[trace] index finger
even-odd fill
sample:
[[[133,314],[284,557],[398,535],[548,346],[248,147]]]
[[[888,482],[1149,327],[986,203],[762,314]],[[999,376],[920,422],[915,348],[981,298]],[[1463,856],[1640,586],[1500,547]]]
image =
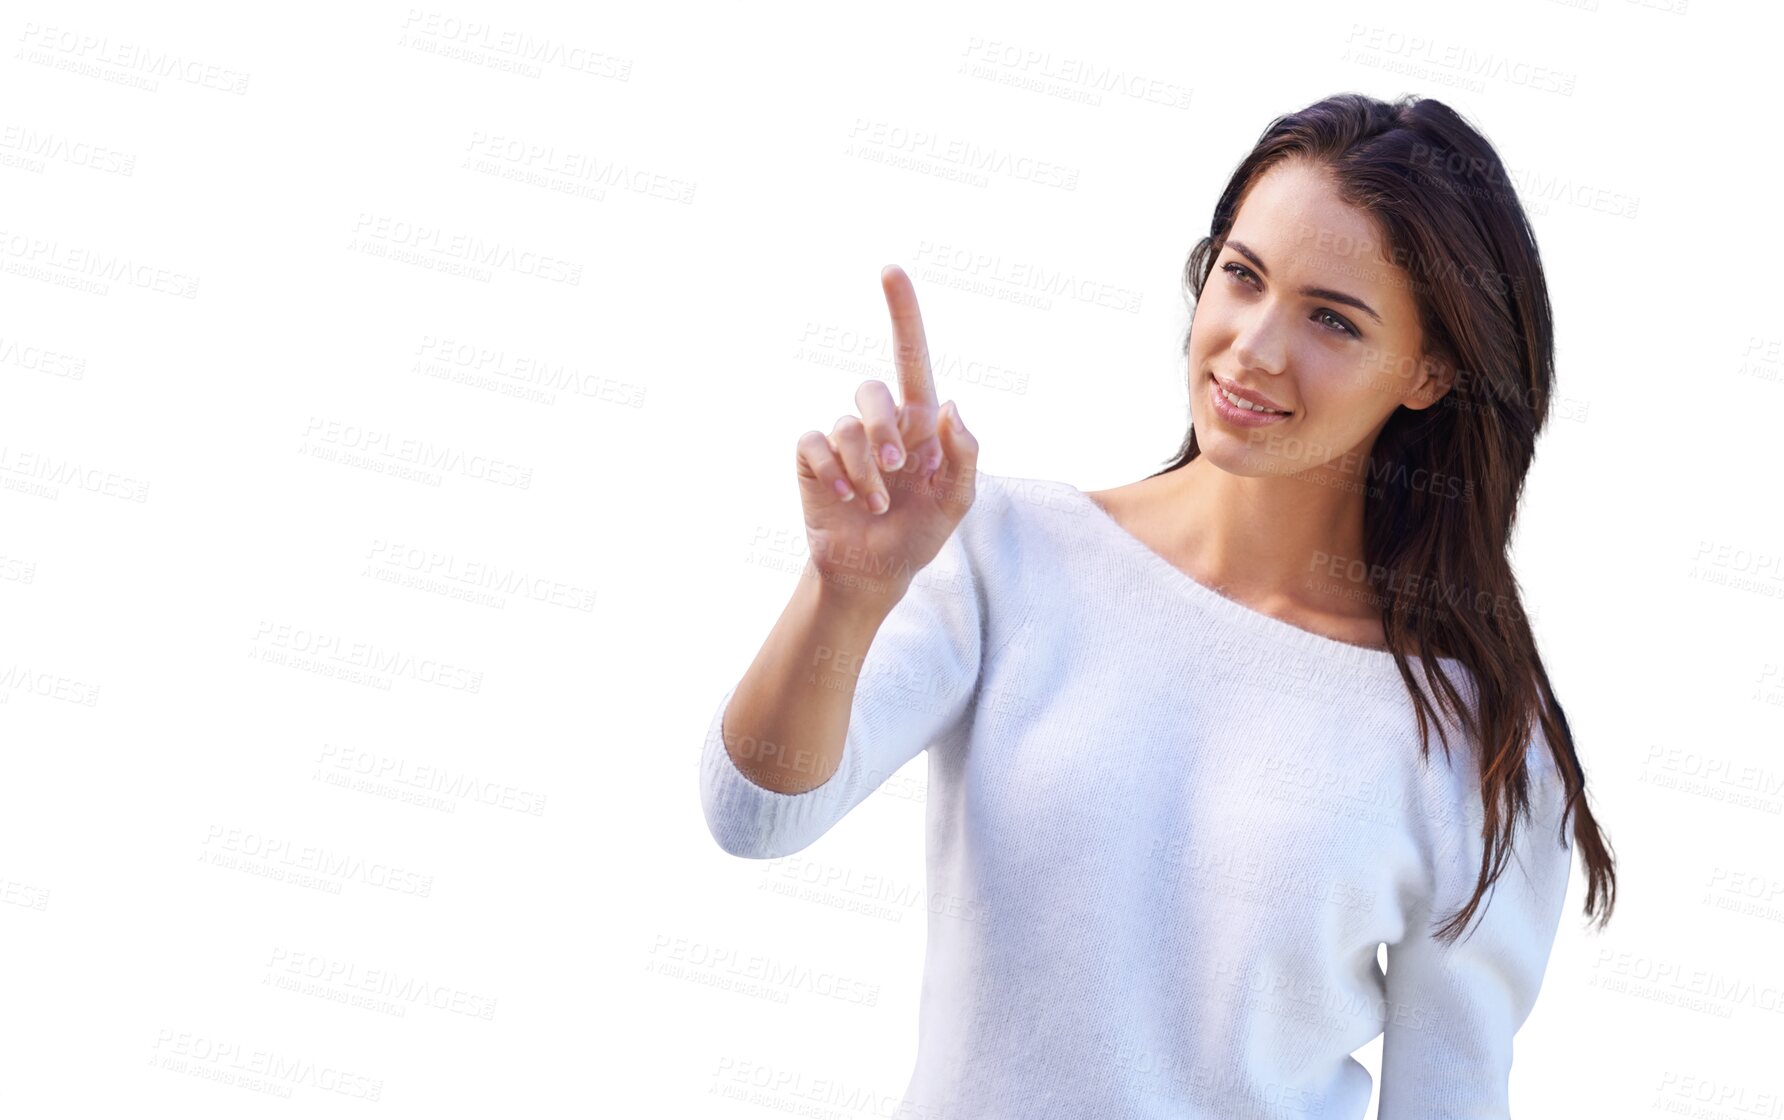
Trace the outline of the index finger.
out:
[[[898,265],[887,265],[882,269],[881,278],[893,325],[893,337],[901,403],[905,405],[925,405],[934,410],[939,410],[929,359],[925,333],[913,285],[907,274]]]

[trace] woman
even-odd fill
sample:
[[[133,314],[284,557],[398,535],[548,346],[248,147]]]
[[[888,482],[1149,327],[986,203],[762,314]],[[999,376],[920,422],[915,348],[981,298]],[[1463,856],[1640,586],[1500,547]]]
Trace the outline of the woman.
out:
[[[1373,1086],[1352,1052],[1382,1034],[1381,1120],[1506,1116],[1513,1036],[1533,1008],[1579,851],[1589,877],[1585,911],[1607,921],[1614,899],[1613,861],[1589,806],[1566,718],[1550,687],[1505,554],[1518,496],[1552,395],[1552,327],[1538,252],[1501,161],[1482,137],[1440,101],[1341,95],[1274,121],[1232,177],[1184,271],[1195,309],[1185,346],[1192,430],[1169,467],[1105,493],[978,471],[978,445],[951,402],[938,407],[911,282],[895,267],[882,273],[897,340],[901,406],[878,380],[860,386],[856,415],[799,440],[797,466],[811,555],[806,575],[760,653],[714,712],[700,768],[705,819],[725,851],[764,859],[803,850],[916,754],[928,749],[929,935],[916,1067],[905,1094],[910,1115],[1363,1117]]]

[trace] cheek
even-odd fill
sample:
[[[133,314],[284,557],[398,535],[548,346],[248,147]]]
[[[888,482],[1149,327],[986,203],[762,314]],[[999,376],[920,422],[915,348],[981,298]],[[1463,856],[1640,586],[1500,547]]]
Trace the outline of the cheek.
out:
[[[1189,354],[1198,359],[1198,364],[1204,364],[1207,356],[1223,349],[1230,344],[1234,334],[1218,301],[1206,296],[1197,306],[1190,324],[1189,337]]]
[[[1390,387],[1379,381],[1373,382],[1360,382],[1356,385],[1336,388],[1325,397],[1320,405],[1323,422],[1329,424],[1339,441],[1357,438],[1381,425],[1396,411],[1400,403]]]
[[[1390,389],[1381,378],[1372,374],[1362,363],[1329,355],[1318,356],[1310,354],[1303,356],[1298,386],[1305,411],[1320,423],[1341,427],[1365,428],[1392,408]]]
[[[1365,341],[1359,344],[1359,356],[1355,363],[1354,383],[1366,389],[1382,409],[1389,409],[1405,397],[1421,378],[1424,366],[1416,351],[1402,348],[1396,343],[1386,345]]]

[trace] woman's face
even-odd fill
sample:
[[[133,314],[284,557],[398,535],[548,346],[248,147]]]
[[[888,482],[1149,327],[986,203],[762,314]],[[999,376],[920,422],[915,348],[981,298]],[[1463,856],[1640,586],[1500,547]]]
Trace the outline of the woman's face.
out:
[[[1326,464],[1347,474],[1361,474],[1374,439],[1396,407],[1423,409],[1438,401],[1447,387],[1445,366],[1421,360],[1422,334],[1409,274],[1391,261],[1372,218],[1340,201],[1325,173],[1309,163],[1290,160],[1263,173],[1246,196],[1194,309],[1188,358],[1192,419],[1200,454],[1227,472],[1250,476],[1297,474]],[[1223,400],[1217,385],[1248,391],[1253,399],[1285,414],[1245,411]]]

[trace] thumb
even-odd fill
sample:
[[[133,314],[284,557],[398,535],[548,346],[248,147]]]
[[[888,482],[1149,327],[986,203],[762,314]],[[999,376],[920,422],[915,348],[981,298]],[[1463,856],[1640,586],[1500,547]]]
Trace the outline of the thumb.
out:
[[[941,499],[945,502],[969,508],[973,501],[979,446],[977,439],[965,426],[954,403],[951,399],[942,407],[938,425],[938,434],[944,450],[944,462],[935,479],[941,483]]]

